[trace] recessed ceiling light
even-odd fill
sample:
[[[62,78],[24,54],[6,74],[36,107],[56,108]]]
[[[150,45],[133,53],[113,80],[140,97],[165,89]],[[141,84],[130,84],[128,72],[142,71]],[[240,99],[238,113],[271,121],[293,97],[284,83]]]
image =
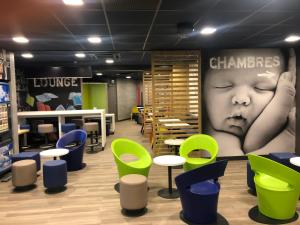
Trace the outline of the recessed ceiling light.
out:
[[[83,53],[77,53],[74,55],[78,58],[85,58],[87,56]]]
[[[21,54],[22,57],[28,59],[30,59],[34,57],[33,54],[29,53],[25,53]]]
[[[200,34],[205,35],[209,35],[215,33],[217,29],[213,27],[204,27],[204,28],[200,30]]]
[[[300,40],[300,36],[295,35],[291,35],[285,38],[286,43],[287,42],[296,42]]]
[[[102,41],[100,37],[96,36],[91,36],[86,39],[91,43],[96,44],[101,43],[101,41]]]
[[[26,37],[22,36],[16,36],[12,38],[13,40],[14,41],[18,43],[24,44],[29,42],[29,41]]]
[[[101,76],[104,75],[100,72],[96,73],[97,76]]]
[[[104,61],[108,64],[110,64],[114,63],[114,60],[110,58],[109,58]]]
[[[127,79],[131,79],[131,76],[126,76]]]
[[[147,72],[146,71],[146,75],[149,75],[151,73]]]
[[[63,2],[65,5],[80,6],[84,4],[83,0],[63,0]]]

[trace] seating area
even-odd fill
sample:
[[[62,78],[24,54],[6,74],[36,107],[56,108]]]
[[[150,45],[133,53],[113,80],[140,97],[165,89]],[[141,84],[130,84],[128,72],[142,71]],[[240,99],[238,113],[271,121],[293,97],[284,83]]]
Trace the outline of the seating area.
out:
[[[299,126],[300,53],[300,0],[49,0],[1,1],[0,28],[0,225],[240,225],[277,224],[300,225],[300,151]]]
[[[59,204],[64,204],[66,210],[76,210],[77,217],[68,218],[70,222],[77,224],[82,222],[81,218],[85,218],[86,210],[91,214],[90,219],[96,223],[100,222],[99,217],[107,221],[117,221],[121,224],[132,223],[141,223],[148,219],[155,223],[162,222],[176,224],[184,224],[180,218],[185,219],[184,214],[179,215],[182,210],[197,216],[196,220],[203,215],[206,219],[207,213],[198,214],[194,207],[190,210],[182,205],[184,200],[189,207],[189,200],[185,199],[185,194],[181,195],[181,188],[189,182],[195,184],[190,190],[195,195],[219,192],[217,200],[217,207],[211,208],[216,214],[218,219],[225,219],[230,224],[247,223],[251,224],[251,220],[248,216],[249,210],[258,204],[255,196],[248,194],[246,160],[229,161],[223,177],[222,170],[216,174],[210,174],[218,170],[212,168],[216,163],[224,169],[226,163],[218,160],[207,165],[186,172],[182,169],[173,169],[173,187],[178,189],[180,193],[180,198],[170,200],[159,197],[157,193],[160,189],[167,186],[167,168],[153,164],[148,169],[146,190],[143,182],[136,178],[125,179],[127,175],[123,175],[124,183],[120,179],[120,193],[116,192],[113,187],[115,183],[119,181],[119,172],[109,143],[116,142],[120,148],[124,143],[134,144],[135,142],[143,143],[142,148],[150,149],[147,137],[135,135],[139,132],[140,125],[134,123],[133,129],[125,129],[134,121],[124,121],[117,124],[116,134],[108,138],[109,147],[99,154],[84,154],[84,161],[87,165],[84,169],[72,172],[67,172],[67,177],[60,177],[63,173],[59,171],[59,178],[52,169],[54,161],[41,157],[41,164],[46,166],[50,161],[50,171],[46,169],[47,175],[39,172],[35,184],[35,188],[21,193],[26,196],[33,195],[27,201],[33,202],[31,208],[38,210],[40,204],[46,204],[45,195],[51,194],[52,198],[47,200],[47,204],[53,204],[53,207]],[[57,209],[51,207],[47,210],[54,210],[57,215],[50,224],[57,223],[60,219],[65,214]],[[11,182],[0,183],[0,195],[4,195],[4,191],[12,188]],[[134,152],[131,147],[121,151],[125,154],[125,161],[134,159],[125,153]],[[60,186],[59,192],[49,191],[47,187],[54,187],[50,185]],[[243,203],[243,207],[238,209],[227,206],[229,200],[234,206]],[[199,197],[199,201],[213,201],[203,197]],[[129,140],[121,139],[126,132]],[[15,193],[11,193],[10,198],[18,198]],[[22,217],[16,216],[15,220],[22,221]],[[26,210],[19,205],[16,210]],[[109,172],[105,169],[109,166],[113,169]],[[193,197],[190,200],[198,202],[197,198]],[[131,193],[137,198],[130,198]],[[161,212],[166,216],[161,219]],[[56,160],[59,165],[62,160]],[[77,192],[81,197],[75,197]],[[76,208],[74,209],[74,201],[76,201]],[[108,208],[101,208],[108,204]],[[136,173],[130,171],[126,174]],[[202,179],[207,180],[203,184]],[[122,191],[122,184],[125,185]],[[290,224],[297,224],[297,221]],[[47,214],[42,214],[45,218]]]

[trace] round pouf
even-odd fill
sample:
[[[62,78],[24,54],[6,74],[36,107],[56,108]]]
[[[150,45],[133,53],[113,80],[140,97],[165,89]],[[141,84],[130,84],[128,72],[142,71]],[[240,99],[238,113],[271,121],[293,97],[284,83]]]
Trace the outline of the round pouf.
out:
[[[45,134],[54,132],[54,129],[53,124],[39,124],[38,127],[38,133]]]
[[[49,161],[46,161],[43,165],[43,176],[44,186],[49,189],[63,188],[67,182],[67,165],[65,160],[53,160]]]
[[[130,174],[124,176],[120,178],[120,203],[123,210],[122,209],[123,214],[130,216],[138,216],[143,214],[146,212],[145,207],[146,207],[148,198],[147,193],[147,187],[148,187],[147,183],[147,179],[145,176],[137,174]]]
[[[36,164],[36,168],[38,172],[40,169],[40,156],[39,152],[20,152],[22,153],[15,154],[11,156],[12,163],[22,160],[28,159],[32,159],[35,160]]]
[[[16,187],[23,187],[31,185],[35,183],[37,178],[36,171],[37,173],[36,167],[36,163],[34,160],[30,159],[25,159],[27,160],[21,160],[13,163],[12,166],[12,185]]]
[[[61,127],[63,133],[67,133],[71,131],[76,129],[76,124],[74,123],[64,123],[66,124],[62,124]]]
[[[86,122],[88,123],[84,123],[84,128],[86,131],[87,132],[98,132],[98,123],[96,122]]]

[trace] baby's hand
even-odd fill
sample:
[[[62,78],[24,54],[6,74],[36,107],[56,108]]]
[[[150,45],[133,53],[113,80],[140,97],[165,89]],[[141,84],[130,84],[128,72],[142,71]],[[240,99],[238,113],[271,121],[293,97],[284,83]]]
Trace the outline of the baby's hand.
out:
[[[289,112],[293,103],[296,92],[295,88],[296,78],[296,58],[295,53],[293,49],[290,49],[290,55],[289,62],[288,71],[281,74],[277,85],[276,92],[274,97],[275,101],[276,99],[280,101],[279,104],[283,104],[281,107],[285,106],[289,108]]]
[[[289,117],[289,113],[294,105],[295,94],[296,66],[296,60],[295,53],[291,48],[290,52],[289,63],[289,70],[281,74],[279,78],[275,94],[273,98],[263,111],[250,127],[247,133],[244,141],[243,150],[247,153],[258,149],[264,146],[277,136],[279,132],[286,128],[287,124],[286,123]],[[289,120],[289,124],[292,122]]]

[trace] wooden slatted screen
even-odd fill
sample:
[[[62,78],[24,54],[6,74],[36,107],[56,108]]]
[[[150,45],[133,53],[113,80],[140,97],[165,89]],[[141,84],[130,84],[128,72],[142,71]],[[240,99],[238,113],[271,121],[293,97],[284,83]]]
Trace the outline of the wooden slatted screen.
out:
[[[144,104],[143,119],[143,129],[144,135],[147,135],[151,133],[152,131],[152,120],[153,122],[152,115],[152,76],[150,71],[145,71],[143,74],[143,100]]]
[[[201,84],[200,51],[184,51],[168,52],[164,51],[162,52],[154,52],[152,55],[152,72],[153,112],[153,133],[154,137],[153,142],[153,150],[156,155],[170,154],[170,148],[164,144],[164,140],[169,139],[186,138],[196,133],[201,133]]]

